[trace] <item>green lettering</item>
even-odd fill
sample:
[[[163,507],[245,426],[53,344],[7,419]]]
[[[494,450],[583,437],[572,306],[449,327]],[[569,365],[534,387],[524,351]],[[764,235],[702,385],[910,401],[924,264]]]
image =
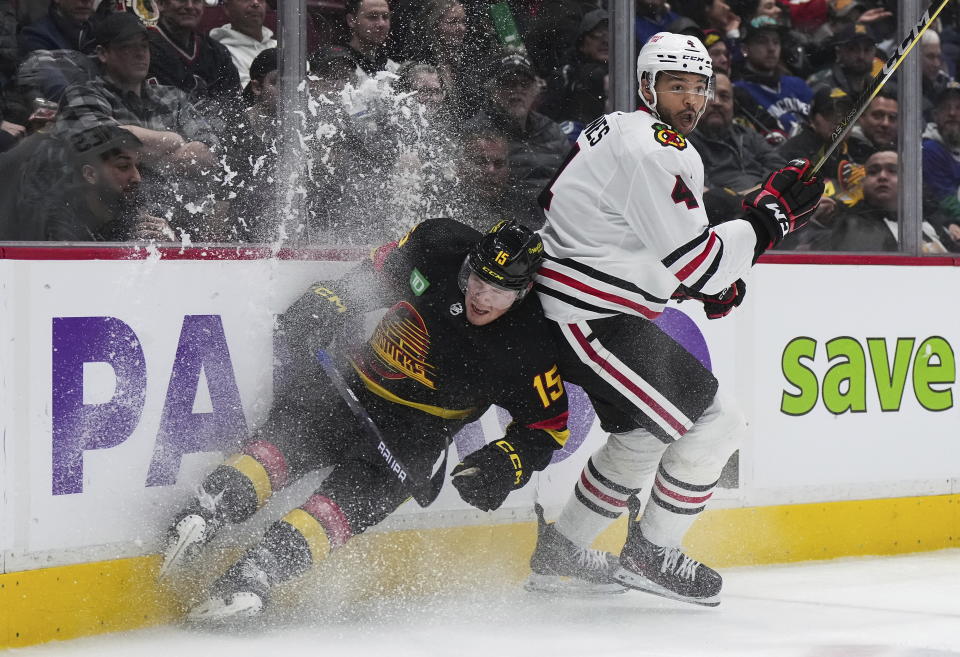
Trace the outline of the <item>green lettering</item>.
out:
[[[848,411],[855,412],[866,412],[866,369],[865,354],[861,345],[856,339],[849,337],[838,337],[825,343],[828,362],[838,358],[844,359],[829,368],[823,377],[822,392],[824,405],[831,413],[840,414]],[[843,382],[847,382],[846,391],[842,390]]]
[[[889,363],[886,340],[882,338],[866,338],[873,370],[881,411],[899,411],[901,404],[915,339],[911,338],[898,338],[896,344],[892,370]]]
[[[913,375],[914,392],[919,403],[929,411],[943,411],[952,407],[952,389],[934,389],[934,384],[953,384],[956,379],[955,357],[951,346],[944,338],[935,336],[926,339],[918,348],[914,358]]]
[[[819,384],[815,373],[809,368],[800,362],[802,358],[812,360],[815,355],[817,341],[808,337],[798,337],[790,341],[783,350],[781,365],[783,374],[786,380],[800,391],[796,394],[783,390],[781,402],[781,413],[797,416],[803,415],[809,412],[815,407],[819,394]]]

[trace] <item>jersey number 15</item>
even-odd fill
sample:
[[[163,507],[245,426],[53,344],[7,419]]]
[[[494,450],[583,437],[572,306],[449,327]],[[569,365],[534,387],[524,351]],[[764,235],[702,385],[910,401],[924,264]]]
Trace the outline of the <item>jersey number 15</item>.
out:
[[[533,385],[540,397],[542,403],[545,408],[564,394],[564,390],[562,381],[558,373],[558,368],[555,364],[551,369],[544,373],[536,375],[533,380]]]

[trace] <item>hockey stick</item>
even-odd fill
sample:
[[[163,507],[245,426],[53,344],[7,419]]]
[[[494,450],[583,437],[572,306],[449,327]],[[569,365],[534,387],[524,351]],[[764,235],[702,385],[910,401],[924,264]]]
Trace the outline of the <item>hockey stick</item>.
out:
[[[804,177],[805,181],[815,176],[846,137],[856,122],[883,87],[940,13],[951,0],[942,0],[938,8],[931,14],[929,7],[920,18],[915,26],[901,43],[896,51],[885,63],[881,71],[873,78],[871,82],[858,96],[854,102],[854,106],[838,124],[831,135],[831,143],[820,158]]]
[[[329,354],[323,350],[318,350],[317,358],[325,374],[355,417],[364,431],[376,444],[376,448],[392,474],[411,491],[411,494],[421,507],[429,506],[438,496],[445,477],[450,443],[448,436],[442,462],[439,469],[430,479],[425,481],[411,476],[410,471],[403,463],[368,413],[363,407],[354,393],[337,370]]]

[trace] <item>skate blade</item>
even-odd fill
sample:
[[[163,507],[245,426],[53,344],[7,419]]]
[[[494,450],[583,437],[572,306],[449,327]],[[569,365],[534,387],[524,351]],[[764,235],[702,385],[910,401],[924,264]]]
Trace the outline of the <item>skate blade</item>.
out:
[[[613,575],[614,579],[629,588],[649,593],[670,599],[689,603],[712,607],[718,606],[720,602],[719,594],[710,597],[700,598],[685,596],[659,585],[642,576],[621,567]]]
[[[602,583],[590,582],[571,577],[554,576],[532,573],[525,582],[523,586],[526,591],[541,594],[576,597],[587,596],[602,596],[626,593],[627,588],[618,582]]]
[[[187,623],[205,625],[228,624],[238,622],[258,616],[262,613],[264,607],[262,599],[253,592],[237,592],[232,595],[229,602],[223,596],[214,596],[194,607],[189,611],[185,619]]]
[[[162,581],[168,578],[174,570],[181,566],[187,549],[201,540],[205,525],[201,518],[200,522],[191,521],[196,516],[188,516],[177,524],[178,529],[185,520],[191,520],[180,534],[177,542],[169,547],[164,556],[164,561],[157,575],[157,579]]]

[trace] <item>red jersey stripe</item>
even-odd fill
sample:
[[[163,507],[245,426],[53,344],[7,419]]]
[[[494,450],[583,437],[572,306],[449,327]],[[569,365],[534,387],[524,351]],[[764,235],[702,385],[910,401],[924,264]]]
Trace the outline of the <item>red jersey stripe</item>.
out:
[[[692,260],[679,271],[677,272],[676,276],[679,280],[683,281],[701,265],[716,243],[718,239],[717,234],[711,230],[710,236],[701,253]]]
[[[619,296],[599,290],[574,279],[559,272],[549,269],[547,265],[543,265],[537,273],[541,275],[590,295],[597,297],[606,301],[618,304],[636,311],[649,319],[656,319],[661,313],[652,310],[640,304]]]

